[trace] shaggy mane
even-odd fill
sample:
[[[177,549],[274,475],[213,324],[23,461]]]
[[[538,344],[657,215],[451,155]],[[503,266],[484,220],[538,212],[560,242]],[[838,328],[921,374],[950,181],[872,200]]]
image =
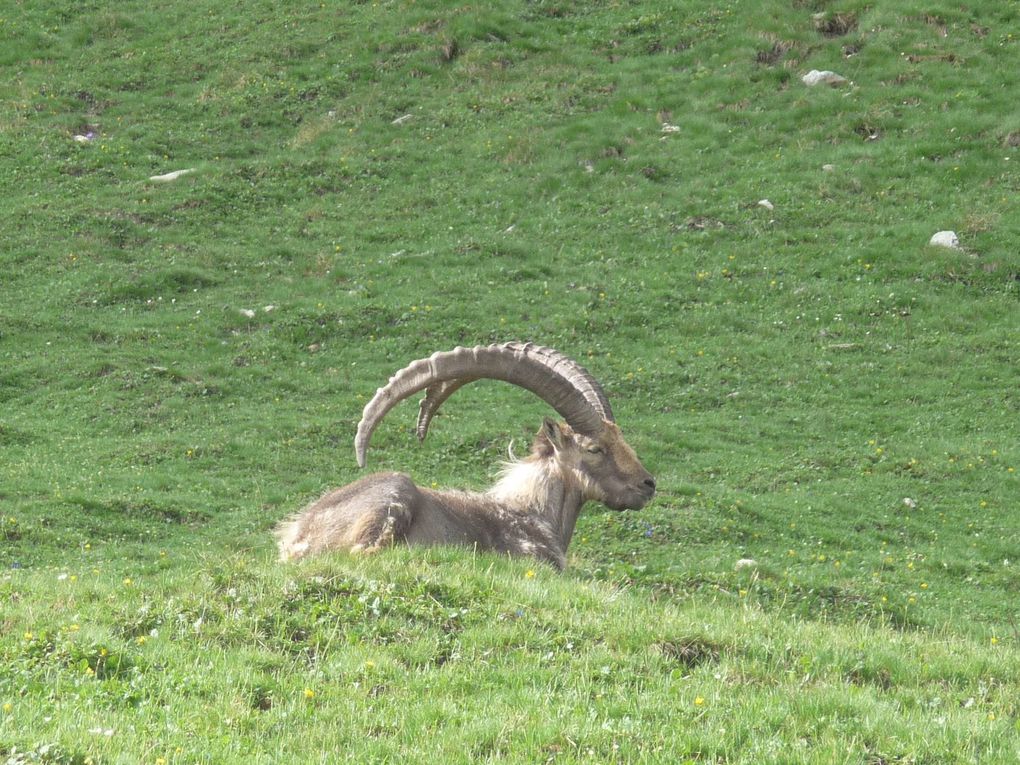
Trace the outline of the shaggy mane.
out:
[[[503,463],[496,482],[486,493],[490,498],[500,503],[527,510],[537,509],[546,505],[552,485],[564,478],[550,461],[532,455],[522,460],[516,460]]]

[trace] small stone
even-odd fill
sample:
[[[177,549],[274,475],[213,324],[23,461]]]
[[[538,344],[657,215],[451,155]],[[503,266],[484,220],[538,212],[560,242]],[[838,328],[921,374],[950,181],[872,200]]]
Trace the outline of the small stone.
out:
[[[757,205],[770,211],[774,210],[774,205],[769,199],[763,199],[758,201]]]
[[[408,113],[394,119],[391,123],[393,125],[402,125],[406,122],[413,118],[413,114]]]
[[[758,564],[756,560],[748,558],[744,558],[746,559],[741,559],[736,562],[734,567],[736,571],[748,568],[756,568]]]
[[[255,317],[255,311],[250,309],[240,309],[240,314],[245,317],[251,319]]]
[[[960,249],[960,243],[957,235],[954,231],[948,230],[940,231],[934,234],[929,241],[929,245],[943,247],[953,249]]]
[[[830,173],[836,171],[836,165],[827,163],[822,166],[822,171]]]
[[[264,312],[269,313],[275,310],[277,306],[273,305],[266,305],[263,309]]]
[[[911,509],[916,509],[918,503],[913,499],[909,497],[905,497],[903,500],[903,504],[907,507]]]
[[[846,78],[832,71],[826,70],[812,70],[802,77],[802,82],[807,86],[812,87],[821,84],[827,84],[833,87],[841,85],[847,82]]]

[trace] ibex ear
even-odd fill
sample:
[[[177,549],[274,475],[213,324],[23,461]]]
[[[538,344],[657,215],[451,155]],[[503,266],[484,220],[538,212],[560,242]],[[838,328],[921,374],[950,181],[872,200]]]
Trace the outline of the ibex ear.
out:
[[[563,449],[565,436],[559,424],[550,418],[546,417],[543,422],[542,433],[550,443],[554,450],[559,451]]]

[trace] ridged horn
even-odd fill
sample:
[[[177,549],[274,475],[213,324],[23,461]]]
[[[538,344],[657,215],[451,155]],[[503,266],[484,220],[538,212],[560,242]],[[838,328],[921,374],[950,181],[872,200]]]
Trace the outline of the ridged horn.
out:
[[[434,353],[427,358],[417,360],[395,373],[366,406],[357,430],[355,446],[358,465],[364,468],[368,444],[376,426],[397,403],[422,390],[427,391],[420,407],[417,430],[419,439],[425,438],[432,417],[441,405],[461,386],[480,379],[501,380],[529,390],[555,409],[575,431],[590,435],[598,434],[604,421],[614,421],[612,410],[602,388],[590,373],[568,357],[550,348],[529,343],[510,342]]]
[[[446,400],[461,387],[477,380],[477,376],[439,383],[428,387],[425,395],[420,402],[416,430],[416,434],[420,442],[424,441],[427,435],[429,426],[434,415]]]

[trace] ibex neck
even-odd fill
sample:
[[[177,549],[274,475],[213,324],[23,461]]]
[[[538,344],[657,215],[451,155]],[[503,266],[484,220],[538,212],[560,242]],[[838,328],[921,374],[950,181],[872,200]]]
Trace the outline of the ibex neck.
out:
[[[545,460],[531,459],[512,464],[504,473],[502,477],[488,492],[491,497],[502,504],[542,517],[557,536],[561,549],[565,552],[571,540],[584,499],[579,487],[563,477],[553,464]]]

